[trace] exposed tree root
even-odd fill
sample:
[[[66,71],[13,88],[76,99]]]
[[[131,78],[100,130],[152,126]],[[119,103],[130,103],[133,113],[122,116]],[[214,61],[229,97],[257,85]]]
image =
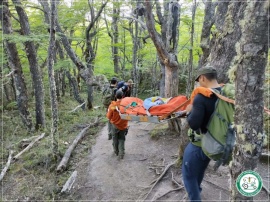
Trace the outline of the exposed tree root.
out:
[[[262,187],[268,194],[269,196],[270,194],[270,192],[264,184],[263,183]]]
[[[146,200],[146,199],[150,193],[151,193],[153,189],[157,184],[164,176],[170,167],[176,163],[178,161],[175,161],[170,164],[168,165],[167,166],[164,170],[162,174],[156,179],[155,183],[154,183],[149,191],[144,198],[143,201]]]
[[[171,192],[180,190],[184,188],[184,186],[180,186],[180,187],[173,189],[169,190],[165,193],[153,200],[153,199],[150,201],[155,201],[170,193]]]
[[[172,178],[172,183],[178,186],[179,187],[183,186],[181,185],[174,179],[173,172],[171,170]],[[180,177],[181,177],[181,176],[180,175]]]
[[[202,180],[218,188],[219,189],[220,189],[228,193],[230,192],[226,189],[225,189],[222,187],[212,182],[205,179]]]

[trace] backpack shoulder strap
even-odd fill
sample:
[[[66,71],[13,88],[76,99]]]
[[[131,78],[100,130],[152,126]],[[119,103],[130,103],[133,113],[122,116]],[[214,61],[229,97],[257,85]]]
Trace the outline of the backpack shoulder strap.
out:
[[[209,88],[210,91],[214,93],[217,97],[229,103],[234,104],[235,104],[235,100],[228,98],[222,95],[213,89]]]

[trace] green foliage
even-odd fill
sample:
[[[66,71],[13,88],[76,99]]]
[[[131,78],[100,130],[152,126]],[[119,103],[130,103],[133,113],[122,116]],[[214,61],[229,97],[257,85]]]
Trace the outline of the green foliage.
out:
[[[17,108],[17,104],[14,100],[13,102],[11,102],[5,106],[5,109],[8,110],[16,110]]]
[[[68,70],[69,69],[74,65],[72,61],[70,59],[66,59],[64,60],[58,60],[56,64],[55,62],[54,69],[55,71],[58,70],[64,69]]]
[[[48,35],[36,35],[32,34],[28,36],[15,34],[10,35],[4,34],[3,35],[3,39],[6,40],[7,40],[14,43],[23,43],[31,41],[34,42],[39,42],[43,41],[40,39],[44,39],[44,37],[48,39],[49,38]]]

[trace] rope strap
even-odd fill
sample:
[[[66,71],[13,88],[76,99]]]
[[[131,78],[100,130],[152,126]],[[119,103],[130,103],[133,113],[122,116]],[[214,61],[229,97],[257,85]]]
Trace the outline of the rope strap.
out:
[[[235,100],[228,98],[214,91],[213,89],[209,88],[209,90],[210,90],[219,98],[227,102],[235,105]]]
[[[228,98],[214,91],[213,89],[209,88],[209,90],[210,90],[219,98],[227,102],[235,105],[235,100]],[[265,107],[264,106],[264,110],[269,116],[270,114],[270,110]]]

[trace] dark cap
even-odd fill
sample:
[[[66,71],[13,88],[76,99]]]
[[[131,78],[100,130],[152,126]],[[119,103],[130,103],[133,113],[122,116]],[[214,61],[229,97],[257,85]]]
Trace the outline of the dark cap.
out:
[[[116,84],[117,82],[117,78],[116,77],[112,77],[111,81],[109,82],[112,84]]]
[[[115,97],[118,99],[122,99],[123,97],[123,91],[121,90],[117,90],[115,94]]]
[[[216,69],[215,69],[211,66],[205,66],[207,67],[203,67],[198,70],[197,73],[195,81],[199,81],[198,80],[201,75],[212,73],[213,74],[217,74]]]

